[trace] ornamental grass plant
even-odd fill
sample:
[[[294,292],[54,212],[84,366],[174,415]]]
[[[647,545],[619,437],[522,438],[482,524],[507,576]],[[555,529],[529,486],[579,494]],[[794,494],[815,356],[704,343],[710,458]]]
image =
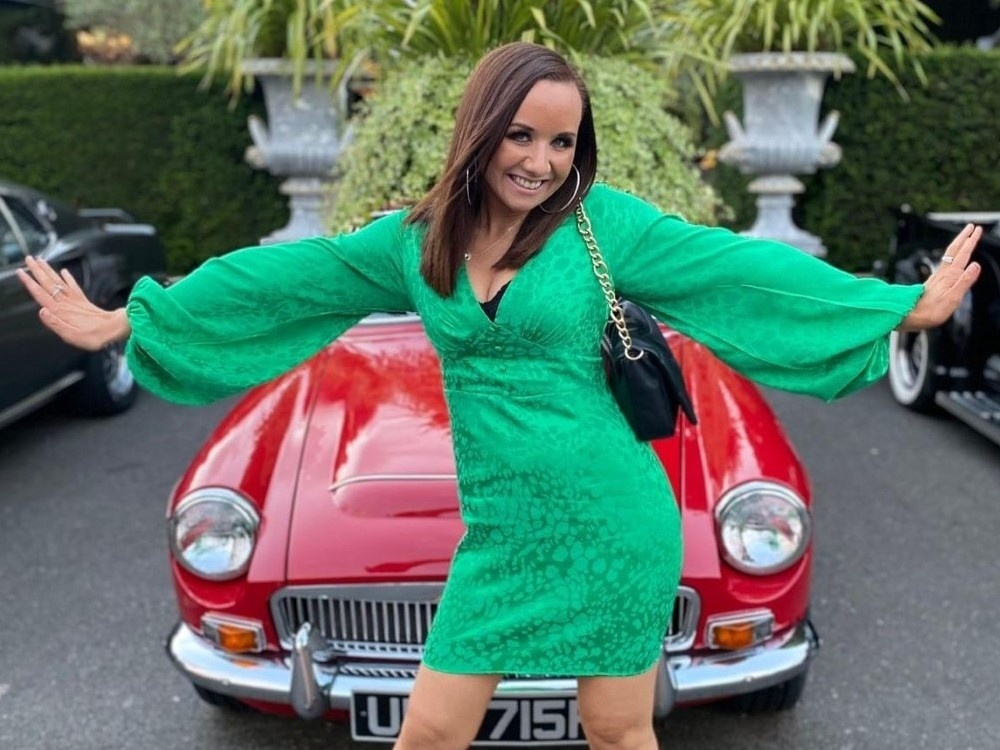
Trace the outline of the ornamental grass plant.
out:
[[[658,18],[670,28],[662,58],[672,70],[692,85],[714,118],[711,99],[720,81],[726,77],[726,65],[732,54],[762,52],[828,52],[843,53],[864,62],[868,78],[881,77],[891,82],[898,93],[905,98],[906,94],[899,77],[900,72],[912,68],[921,84],[927,82],[919,58],[935,45],[933,29],[940,21],[933,10],[921,0],[676,0],[665,4],[671,6],[667,15]]]
[[[251,89],[254,80],[242,68],[246,58],[270,57],[288,60],[299,83],[309,61],[336,60],[335,85],[364,59],[374,59],[381,70],[389,70],[395,63],[425,56],[478,58],[500,44],[516,40],[533,41],[552,47],[576,61],[587,55],[619,57],[654,70],[683,88],[693,87],[710,110],[711,94],[726,73],[726,64],[732,53],[759,51],[831,51],[856,55],[866,62],[869,76],[885,76],[902,93],[898,72],[910,64],[923,81],[918,55],[931,47],[936,16],[922,0],[562,0],[553,3],[536,0],[206,0],[204,21],[177,47],[184,61],[183,71],[202,70],[207,80],[221,71],[228,75],[231,92]]]
[[[337,85],[371,53],[373,39],[378,39],[379,29],[374,3],[367,0],[206,0],[206,15],[200,25],[176,47],[183,60],[180,72],[203,71],[205,83],[211,83],[220,72],[228,76],[228,90],[235,96],[253,89],[253,76],[244,70],[244,61],[253,58],[278,58],[288,60],[298,89],[310,61],[335,63],[336,69],[330,84]]]
[[[635,61],[646,61],[656,47],[662,30],[658,13],[670,3],[642,0],[562,0],[558,2],[541,2],[533,0],[415,0],[408,2],[381,0],[376,11],[384,25],[385,37],[381,44],[401,57],[429,55],[449,57],[464,56],[476,59],[500,44],[519,40],[544,44],[575,58],[585,55],[623,56]]]
[[[426,55],[477,58],[502,43],[519,40],[540,42],[576,58],[583,54],[624,55],[637,62],[649,61],[661,27],[653,10],[661,3],[642,0],[564,0],[552,3],[524,0],[207,0],[204,21],[176,47],[183,60],[182,71],[201,70],[208,81],[220,71],[229,75],[229,89],[235,93],[251,89],[254,79],[244,71],[243,62],[249,58],[280,58],[290,61],[299,82],[309,61],[337,61],[338,67],[334,85],[362,61],[371,58],[381,66],[391,67],[394,62]]]

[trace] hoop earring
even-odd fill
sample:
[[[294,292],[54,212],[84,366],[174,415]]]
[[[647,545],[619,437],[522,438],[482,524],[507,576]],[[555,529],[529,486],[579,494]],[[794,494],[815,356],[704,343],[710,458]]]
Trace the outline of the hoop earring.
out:
[[[465,174],[466,174],[465,189],[468,202],[470,206],[474,206],[474,205],[471,193],[470,182],[471,182],[470,171],[471,167],[467,167]]]
[[[538,208],[544,213],[551,215],[557,214],[568,208],[576,199],[581,183],[581,175],[579,170],[574,163],[572,167],[575,173],[576,181],[575,187],[572,195],[568,201],[561,207],[555,211],[546,210],[543,205],[539,204]]]

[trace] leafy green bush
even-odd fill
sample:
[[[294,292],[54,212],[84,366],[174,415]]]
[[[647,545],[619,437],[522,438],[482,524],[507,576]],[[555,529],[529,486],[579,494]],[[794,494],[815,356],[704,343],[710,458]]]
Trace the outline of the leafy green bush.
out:
[[[983,52],[970,47],[942,47],[919,58],[930,84],[925,87],[918,84],[915,73],[902,74],[901,81],[910,93],[910,102],[901,101],[890,82],[853,74],[828,85],[824,107],[843,114],[834,140],[843,147],[843,160],[838,166],[803,179],[808,190],[799,200],[796,216],[804,228],[819,235],[827,246],[831,263],[852,271],[869,271],[873,261],[884,256],[896,223],[892,211],[907,203],[916,211],[1000,210],[1000,141],[996,134],[996,120],[1000,107],[1000,52]],[[733,225],[743,229],[751,224],[754,208],[743,189],[748,180],[731,167],[721,165],[712,171],[711,181],[737,213]],[[735,84],[720,94],[719,110],[742,111]],[[718,128],[707,135],[709,145],[720,145],[726,138]]]
[[[367,104],[367,114],[358,125],[356,139],[341,163],[343,175],[330,223],[337,229],[364,223],[372,211],[415,201],[434,184],[443,165],[453,126],[453,115],[473,63],[453,59],[430,58],[409,63],[406,69],[391,74]],[[668,211],[682,213],[692,221],[713,222],[721,205],[713,191],[701,181],[692,163],[694,148],[688,128],[663,110],[664,86],[659,79],[618,59],[586,58],[580,67],[591,91],[600,155],[598,178],[648,199]]]
[[[203,0],[121,0],[63,0],[62,6],[67,16],[67,25],[71,28],[100,28],[111,29],[128,35],[132,39],[136,52],[155,62],[168,63],[174,59],[173,47],[196,27],[204,15]]]
[[[119,206],[157,227],[167,246],[170,271],[183,273],[206,258],[237,246],[253,244],[287,219],[287,210],[275,179],[246,165],[242,155],[249,142],[245,122],[250,111],[261,112],[261,104],[248,99],[235,108],[227,108],[221,95],[209,96],[197,89],[197,77],[179,77],[172,68],[0,67],[0,177],[45,191],[76,206]]]

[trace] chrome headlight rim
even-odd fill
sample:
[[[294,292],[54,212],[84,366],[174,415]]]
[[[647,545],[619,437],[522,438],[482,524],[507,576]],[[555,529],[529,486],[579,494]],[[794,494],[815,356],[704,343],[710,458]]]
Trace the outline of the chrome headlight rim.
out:
[[[734,487],[725,493],[716,506],[715,513],[715,523],[718,546],[725,562],[737,571],[756,576],[772,575],[788,570],[802,559],[810,547],[812,531],[812,519],[810,510],[805,502],[796,492],[785,485],[773,481],[761,480],[754,480]],[[796,511],[802,527],[802,539],[795,553],[779,563],[767,566],[750,565],[731,554],[726,545],[723,533],[723,525],[727,514],[739,503],[758,493],[767,493],[778,497],[787,502]]]
[[[229,581],[242,577],[248,571],[256,546],[257,534],[260,524],[260,517],[256,507],[251,501],[232,488],[215,486],[217,487],[203,487],[186,494],[173,510],[168,520],[168,541],[173,559],[186,571],[203,580],[217,582]],[[221,573],[206,572],[191,565],[177,544],[177,524],[184,514],[196,506],[209,503],[226,505],[240,516],[250,529],[250,552],[243,563],[235,568]]]

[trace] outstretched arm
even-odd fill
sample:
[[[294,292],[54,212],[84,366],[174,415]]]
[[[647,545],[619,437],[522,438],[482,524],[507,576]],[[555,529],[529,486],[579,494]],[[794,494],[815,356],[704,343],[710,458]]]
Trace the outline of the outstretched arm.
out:
[[[111,341],[127,338],[128,363],[140,384],[164,398],[185,403],[204,403],[264,382],[298,365],[369,313],[412,310],[402,259],[405,242],[401,213],[384,217],[353,233],[332,238],[317,237],[283,244],[246,248],[212,259],[168,289],[147,278],[138,281],[124,310],[105,312],[91,305],[70,278],[60,276],[44,263],[33,260],[22,281],[41,306],[41,316],[46,325],[71,344],[94,350]]]
[[[896,285],[872,278],[858,278],[782,243],[747,237],[722,229],[689,224],[677,217],[666,215],[644,201],[613,190],[595,188],[588,200],[596,237],[606,253],[617,292],[648,308],[664,322],[706,346],[736,370],[765,385],[832,400],[880,379],[888,365],[888,333],[897,328],[921,328],[941,324],[948,318],[980,272],[977,264],[968,262],[981,232],[968,226],[949,247],[947,262],[923,285]]]

